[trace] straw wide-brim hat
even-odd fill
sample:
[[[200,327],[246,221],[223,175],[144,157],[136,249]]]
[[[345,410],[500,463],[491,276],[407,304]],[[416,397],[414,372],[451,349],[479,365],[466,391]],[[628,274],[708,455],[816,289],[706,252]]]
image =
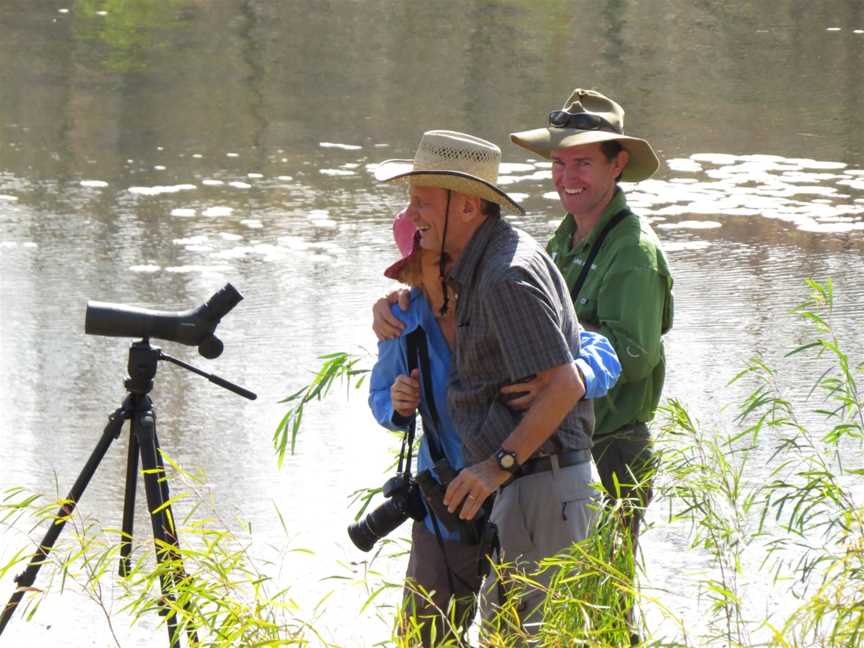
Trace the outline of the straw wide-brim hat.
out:
[[[607,141],[617,141],[629,152],[629,160],[621,175],[622,181],[635,182],[647,179],[659,168],[659,160],[652,147],[646,140],[624,134],[624,110],[619,104],[600,93],[592,90],[574,89],[561,110],[550,114],[550,122],[546,127],[511,133],[512,142],[545,158],[550,158],[553,151],[570,147]],[[594,124],[588,129],[554,126],[552,116],[557,114],[565,124],[569,116],[576,122],[581,117],[587,117],[586,122],[594,120]]]
[[[468,134],[444,130],[425,131],[421,139],[414,159],[390,159],[379,164],[375,172],[376,179],[383,182],[401,182],[421,186],[442,188],[477,197],[500,205],[518,213],[524,213],[523,208],[497,185],[501,151],[495,144]]]

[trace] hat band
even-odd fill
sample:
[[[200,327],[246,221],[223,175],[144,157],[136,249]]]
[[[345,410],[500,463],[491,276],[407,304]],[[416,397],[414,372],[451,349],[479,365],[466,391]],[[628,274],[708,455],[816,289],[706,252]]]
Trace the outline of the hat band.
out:
[[[565,110],[557,110],[549,113],[548,118],[548,126],[558,128],[567,128],[579,130],[601,130],[621,134],[622,130],[614,125],[604,118],[596,114],[583,112],[575,113],[571,113]]]

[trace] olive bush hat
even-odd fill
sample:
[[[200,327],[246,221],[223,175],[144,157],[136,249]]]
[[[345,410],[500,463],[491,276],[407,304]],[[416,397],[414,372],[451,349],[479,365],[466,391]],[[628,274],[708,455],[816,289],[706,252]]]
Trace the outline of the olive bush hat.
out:
[[[577,88],[573,91],[561,110],[550,112],[546,127],[510,134],[512,142],[545,158],[550,158],[553,151],[574,146],[616,140],[629,152],[629,160],[621,175],[622,181],[635,182],[649,178],[659,168],[659,160],[649,143],[645,140],[623,134],[624,110],[618,103],[596,91]]]
[[[501,159],[501,150],[495,144],[468,134],[445,130],[434,130],[423,133],[414,160],[397,159],[387,160],[379,164],[375,172],[376,179],[383,182],[403,182],[419,186],[438,187],[481,198],[510,209],[521,214],[525,212],[518,203],[497,186],[498,172]]]

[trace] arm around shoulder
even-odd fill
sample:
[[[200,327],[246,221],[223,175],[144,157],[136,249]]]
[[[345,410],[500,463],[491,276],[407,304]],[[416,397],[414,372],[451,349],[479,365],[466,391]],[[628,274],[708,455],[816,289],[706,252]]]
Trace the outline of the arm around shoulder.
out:
[[[614,387],[621,373],[621,364],[615,351],[608,339],[602,334],[582,329],[580,333],[580,353],[575,362],[582,375],[585,386],[585,399],[593,399],[602,398]]]

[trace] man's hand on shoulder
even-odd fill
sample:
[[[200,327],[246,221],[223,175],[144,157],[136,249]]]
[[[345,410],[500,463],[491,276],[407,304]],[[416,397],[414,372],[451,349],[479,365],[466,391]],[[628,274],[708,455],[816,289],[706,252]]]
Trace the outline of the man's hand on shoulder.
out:
[[[399,337],[404,326],[402,322],[391,313],[391,305],[398,303],[403,311],[407,311],[410,306],[410,290],[404,289],[400,289],[391,292],[386,296],[376,301],[373,307],[373,330],[379,340],[384,340]]]

